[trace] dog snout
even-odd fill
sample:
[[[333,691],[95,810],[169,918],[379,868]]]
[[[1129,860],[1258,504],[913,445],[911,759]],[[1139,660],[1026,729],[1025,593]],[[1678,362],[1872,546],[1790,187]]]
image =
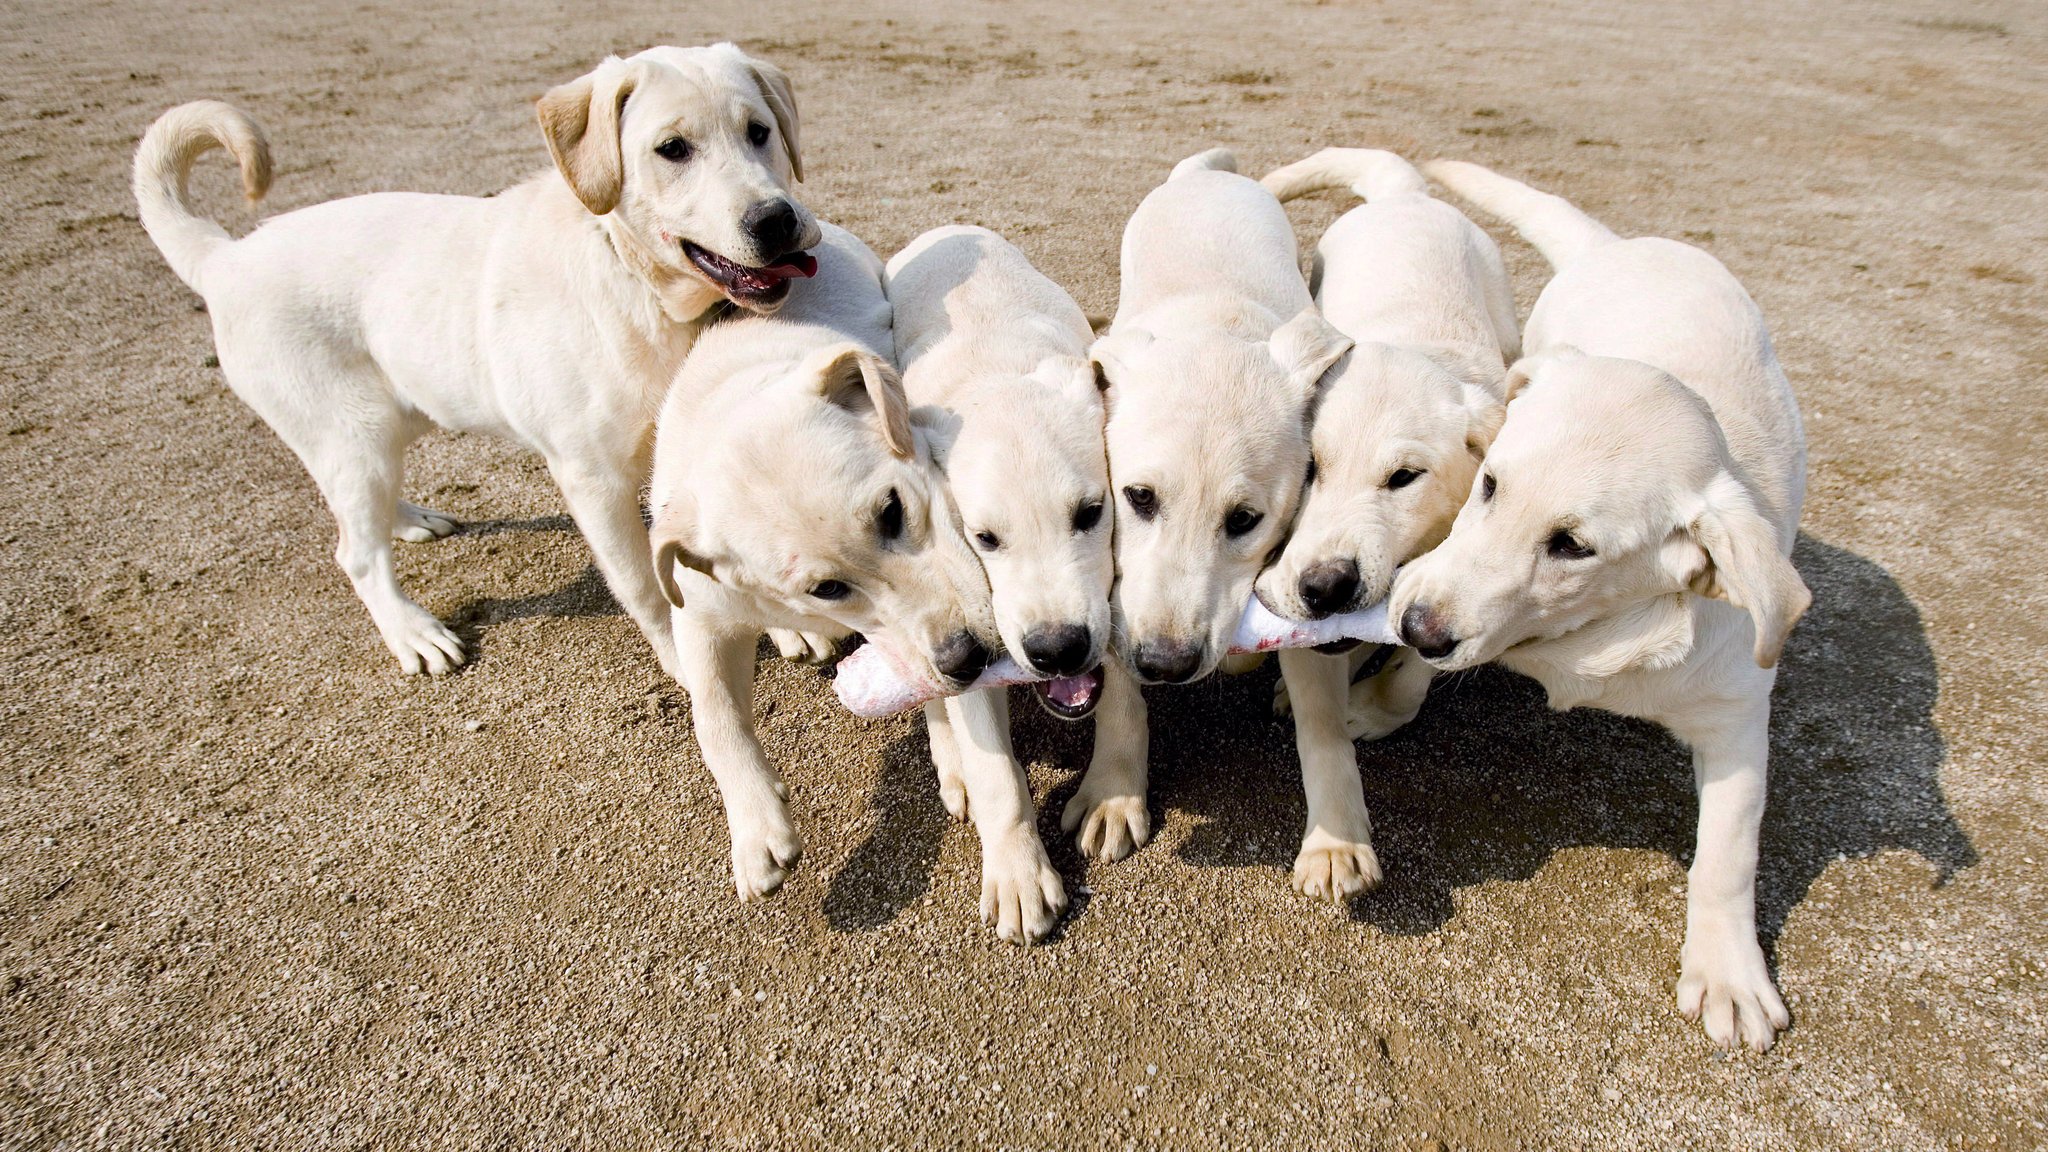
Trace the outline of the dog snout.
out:
[[[933,668],[943,676],[961,685],[969,684],[986,668],[991,659],[991,653],[970,633],[963,630],[953,634],[935,648],[932,655]]]
[[[1141,676],[1149,681],[1178,684],[1192,679],[1202,663],[1203,649],[1199,643],[1174,640],[1145,641],[1135,647],[1132,654],[1133,664]]]
[[[1402,615],[1400,623],[1400,635],[1404,643],[1415,649],[1428,659],[1442,659],[1452,654],[1460,643],[1460,639],[1454,635],[1447,620],[1432,608],[1421,604],[1410,605]]]
[[[1088,626],[1068,623],[1034,627],[1023,636],[1023,653],[1031,667],[1039,673],[1052,676],[1071,676],[1087,670],[1092,653],[1093,638]]]
[[[742,226],[755,243],[756,249],[762,256],[770,259],[788,254],[796,248],[800,229],[800,220],[793,204],[786,199],[777,198],[755,204],[742,216]]]
[[[1301,574],[1298,587],[1302,601],[1313,616],[1323,617],[1348,611],[1352,608],[1360,586],[1360,572],[1356,563],[1348,559],[1322,561],[1312,565]]]

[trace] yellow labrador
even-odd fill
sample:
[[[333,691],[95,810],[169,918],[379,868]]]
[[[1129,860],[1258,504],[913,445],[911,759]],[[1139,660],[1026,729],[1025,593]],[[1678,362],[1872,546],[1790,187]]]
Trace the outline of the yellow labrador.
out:
[[[797,109],[786,75],[729,44],[694,48],[660,47],[602,65],[541,97],[537,113],[556,168],[490,198],[384,193],[331,201],[274,218],[238,241],[191,210],[185,183],[195,158],[218,145],[236,157],[251,200],[267,191],[271,160],[261,130],[241,111],[212,100],[172,108],[147,131],[135,159],[134,186],[143,225],[178,276],[206,299],[227,383],[293,449],[316,481],[339,526],[337,559],[405,672],[443,673],[466,659],[460,639],[398,587],[391,538],[425,541],[454,531],[453,519],[400,500],[404,448],[431,425],[503,435],[543,454],[610,587],[672,674],[677,668],[667,614],[649,564],[638,499],[656,410],[704,315],[726,304],[771,313],[811,268],[818,226],[787,189],[801,175]]]
[[[1658,237],[1622,240],[1568,203],[1473,165],[1438,161],[1429,172],[1461,195],[1514,225],[1558,269],[1528,320],[1525,358],[1510,371],[1508,416],[1445,543],[1401,571],[1391,602],[1404,639],[1439,669],[1463,669],[1494,659],[1543,683],[1554,709],[1592,706],[1661,723],[1691,747],[1700,809],[1677,1001],[1720,1045],[1767,1049],[1788,1019],[1755,934],[1754,883],[1766,783],[1770,698],[1779,652],[1811,597],[1789,559],[1805,490],[1805,445],[1798,409],[1757,306],[1723,265],[1700,249]]]
[[[1285,550],[1257,579],[1259,600],[1282,617],[1314,620],[1383,601],[1398,567],[1441,543],[1471,488],[1481,458],[1503,418],[1506,366],[1520,348],[1511,285],[1496,244],[1456,208],[1430,197],[1421,172],[1391,152],[1333,147],[1269,174],[1262,183],[1281,200],[1346,186],[1366,201],[1331,224],[1317,244],[1313,289],[1324,318],[1358,343],[1331,372],[1314,413],[1311,480]],[[1348,655],[1304,648],[1281,651],[1282,691],[1275,708],[1292,711],[1308,806],[1308,824],[1292,880],[1303,893],[1340,901],[1381,880],[1352,740],[1385,736],[1413,718],[1423,703],[1433,670],[1410,649],[1382,653],[1353,644]],[[1382,662],[1377,671],[1350,687],[1368,657]]]

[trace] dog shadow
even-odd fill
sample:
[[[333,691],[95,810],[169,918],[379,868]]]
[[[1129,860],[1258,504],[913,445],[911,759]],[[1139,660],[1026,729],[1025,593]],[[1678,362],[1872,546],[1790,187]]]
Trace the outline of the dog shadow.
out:
[[[865,838],[831,876],[822,908],[831,929],[843,933],[868,932],[886,925],[929,892],[947,827],[952,823],[938,800],[936,774],[924,725],[920,721],[913,732],[894,741],[883,751],[881,772],[868,801],[878,817]]]
[[[1454,891],[1493,879],[1528,880],[1560,849],[1589,846],[1655,850],[1690,865],[1697,813],[1688,751],[1656,725],[1589,709],[1551,713],[1536,682],[1490,667],[1437,681],[1420,718],[1386,740],[1357,746],[1385,884],[1351,902],[1353,918],[1403,936],[1434,931],[1452,917]],[[1933,866],[1937,887],[1979,857],[1949,808],[1939,779],[1946,748],[1931,719],[1939,690],[1936,666],[1919,611],[1883,567],[1802,534],[1793,558],[1814,593],[1814,606],[1794,633],[1781,661],[1772,714],[1770,780],[1758,880],[1758,927],[1769,950],[1790,913],[1830,862],[1898,849],[1913,851]],[[1305,820],[1291,723],[1271,716],[1276,663],[1251,674],[1147,693],[1152,723],[1152,802],[1156,813],[1180,809],[1201,821],[1176,851],[1197,866],[1265,869],[1285,883]],[[1019,752],[1048,753],[1044,723],[1025,721],[1018,734]],[[1078,783],[1066,782],[1045,807],[1056,812]]]

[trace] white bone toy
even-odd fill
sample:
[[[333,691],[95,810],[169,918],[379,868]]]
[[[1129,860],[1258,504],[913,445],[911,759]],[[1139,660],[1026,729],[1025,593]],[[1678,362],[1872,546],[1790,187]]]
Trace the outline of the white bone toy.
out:
[[[838,664],[833,688],[844,706],[856,715],[869,718],[889,716],[941,697],[987,688],[1029,683],[1046,679],[1023,668],[1007,653],[991,664],[971,685],[954,690],[908,669],[878,645],[868,643]],[[1401,643],[1383,602],[1360,611],[1308,621],[1294,621],[1276,616],[1253,596],[1242,615],[1232,640],[1231,654],[1313,647],[1346,639],[1382,644]]]

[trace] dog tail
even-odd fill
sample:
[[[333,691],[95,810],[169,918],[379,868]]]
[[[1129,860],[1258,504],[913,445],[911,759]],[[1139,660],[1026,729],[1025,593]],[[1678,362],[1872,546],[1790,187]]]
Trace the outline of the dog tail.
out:
[[[1385,150],[1331,147],[1269,173],[1261,183],[1283,203],[1308,194],[1346,187],[1368,202],[1406,194],[1428,195],[1427,183],[1417,168],[1401,157]]]
[[[1239,170],[1235,153],[1227,148],[1218,147],[1191,156],[1179,162],[1173,169],[1168,179],[1177,178],[1194,171],[1219,171],[1235,173]]]
[[[1561,268],[1582,253],[1620,239],[1612,231],[1561,197],[1545,193],[1472,163],[1440,159],[1425,163],[1426,172],[1469,202],[1511,225],[1556,268]]]
[[[201,267],[210,253],[231,240],[217,223],[195,214],[189,202],[188,177],[195,160],[217,146],[226,149],[239,164],[244,193],[252,204],[263,198],[270,184],[272,169],[268,144],[257,124],[242,112],[222,102],[207,100],[183,104],[166,112],[146,131],[135,157],[133,185],[142,225],[180,279],[197,292]]]

